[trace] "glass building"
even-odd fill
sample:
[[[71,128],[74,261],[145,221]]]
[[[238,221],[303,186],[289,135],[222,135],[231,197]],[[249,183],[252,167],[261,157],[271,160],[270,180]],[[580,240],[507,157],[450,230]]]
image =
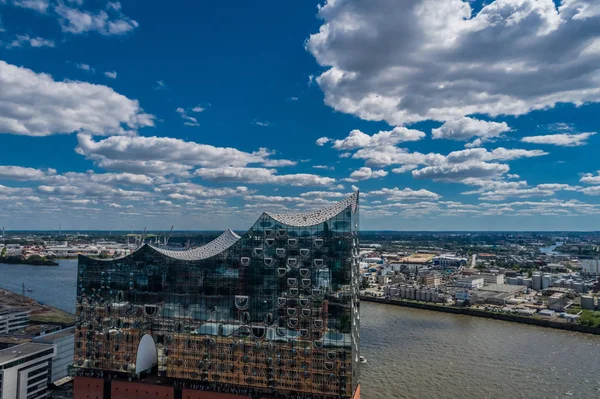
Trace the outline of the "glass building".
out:
[[[180,252],[145,244],[132,254],[119,259],[104,260],[79,257],[74,367],[76,374],[134,378],[152,373],[161,382],[223,392],[228,388],[249,388],[261,394],[300,394],[310,398],[351,398],[358,391],[359,377],[358,231],[358,192],[336,204],[321,210],[298,214],[263,213],[253,226],[241,237],[228,230],[209,244]]]

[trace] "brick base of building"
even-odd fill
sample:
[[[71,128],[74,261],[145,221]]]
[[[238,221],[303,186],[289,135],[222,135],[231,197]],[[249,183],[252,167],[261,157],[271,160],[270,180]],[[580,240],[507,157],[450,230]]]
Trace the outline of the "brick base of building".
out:
[[[116,380],[108,381],[98,378],[83,377],[77,376],[74,380],[74,399],[146,399],[150,398],[155,399],[250,399],[251,397],[247,395],[240,395],[188,389],[177,389],[173,386],[166,385],[146,384],[138,382],[133,382]],[[359,384],[352,399],[360,399],[360,386]]]

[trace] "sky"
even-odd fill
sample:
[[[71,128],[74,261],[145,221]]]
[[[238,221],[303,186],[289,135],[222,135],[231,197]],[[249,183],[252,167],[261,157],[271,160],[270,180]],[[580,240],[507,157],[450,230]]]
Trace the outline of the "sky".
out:
[[[159,229],[194,230],[247,229],[262,212],[300,212],[326,207],[360,188],[361,230],[600,230],[600,203],[600,3],[596,0],[305,0],[248,2],[57,0],[0,0],[0,225],[8,230],[33,229],[100,230]]]

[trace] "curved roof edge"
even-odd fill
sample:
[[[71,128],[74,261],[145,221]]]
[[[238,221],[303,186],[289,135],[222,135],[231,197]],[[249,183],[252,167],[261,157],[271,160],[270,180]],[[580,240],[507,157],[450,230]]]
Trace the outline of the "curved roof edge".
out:
[[[173,250],[169,250],[154,246],[150,244],[145,244],[154,250],[162,254],[171,258],[183,260],[200,260],[208,258],[223,252],[237,242],[241,237],[229,229],[228,229],[215,239],[206,244],[199,247],[182,251]]]
[[[292,226],[299,227],[304,227],[316,225],[324,222],[336,216],[350,206],[352,207],[352,214],[356,213],[358,209],[359,191],[357,191],[339,202],[329,207],[314,211],[302,213],[288,214],[271,213],[265,212],[266,215],[281,223]]]

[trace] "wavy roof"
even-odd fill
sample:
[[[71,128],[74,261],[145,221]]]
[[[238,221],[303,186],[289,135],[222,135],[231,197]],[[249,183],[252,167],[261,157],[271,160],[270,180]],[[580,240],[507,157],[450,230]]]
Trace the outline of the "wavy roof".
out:
[[[313,226],[324,222],[336,216],[350,206],[352,207],[352,214],[356,213],[358,206],[358,202],[359,192],[357,191],[341,201],[329,207],[311,212],[291,214],[265,213],[268,216],[281,223],[292,226],[301,227]]]
[[[173,258],[183,260],[202,260],[217,255],[230,247],[238,241],[241,237],[236,234],[232,230],[228,229],[218,237],[212,241],[202,246],[184,251],[170,250],[165,249],[148,244],[151,248],[164,255]]]

